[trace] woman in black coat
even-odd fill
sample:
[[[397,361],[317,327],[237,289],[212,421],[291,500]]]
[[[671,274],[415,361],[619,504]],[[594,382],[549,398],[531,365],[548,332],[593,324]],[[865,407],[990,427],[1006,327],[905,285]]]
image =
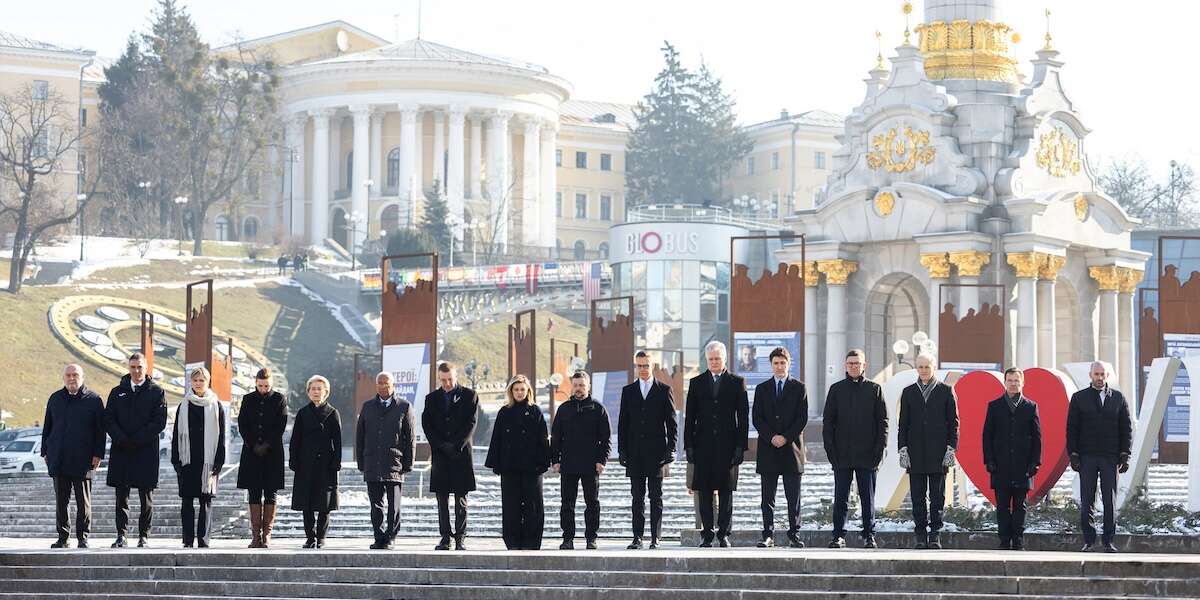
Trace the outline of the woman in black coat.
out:
[[[542,493],[542,477],[550,465],[547,422],[540,409],[532,399],[532,389],[525,375],[517,375],[510,381],[506,391],[507,403],[497,414],[485,465],[500,476],[502,496],[502,536],[508,549],[538,550],[541,546],[544,523],[544,505]]]
[[[210,387],[211,376],[205,367],[196,367],[189,375],[189,386],[183,400],[177,408],[172,437],[171,461],[177,475],[183,526],[183,546],[191,548],[194,541],[199,548],[208,548],[212,500],[217,492],[217,479],[225,460],[225,446],[226,410]],[[196,515],[194,504],[198,501],[200,514]]]
[[[240,458],[237,488],[248,490],[252,536],[251,548],[268,548],[276,512],[276,492],[284,487],[284,462],[283,439],[288,417],[287,402],[281,393],[272,389],[272,374],[268,368],[261,368],[256,375],[255,391],[243,396],[238,417],[239,430],[243,440],[243,447]]]
[[[289,466],[294,474],[291,508],[303,512],[306,541],[303,548],[322,548],[329,523],[329,512],[338,509],[338,472],[341,468],[342,441],[340,415],[328,402],[330,384],[326,378],[316,375],[308,380],[306,388],[310,403],[296,413],[289,449]]]

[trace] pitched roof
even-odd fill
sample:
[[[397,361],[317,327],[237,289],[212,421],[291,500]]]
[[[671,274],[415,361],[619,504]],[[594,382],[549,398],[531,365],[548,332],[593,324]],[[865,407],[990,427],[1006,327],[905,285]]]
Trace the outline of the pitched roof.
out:
[[[766,121],[755,123],[745,126],[745,130],[764,129],[786,123],[807,126],[841,128],[845,122],[843,117],[828,111],[816,109],[777,118]]]
[[[537,72],[545,74],[550,73],[546,68],[535,64],[499,56],[487,55],[463,50],[418,38],[359,52],[343,55],[317,62],[326,64],[335,63],[381,60],[405,60],[450,62],[474,65],[504,67]]]
[[[342,20],[335,20],[301,28],[227,44],[213,48],[218,51],[231,48],[239,44],[246,46],[254,46],[271,43],[277,40],[311,32],[335,27],[349,30],[382,45],[389,43],[386,39],[371,33]]]
[[[607,102],[580,100],[569,100],[561,104],[559,111],[561,123],[566,124],[600,127],[624,131],[633,127],[636,123],[632,105]],[[612,115],[611,119],[606,115]]]
[[[18,49],[83,54],[90,52],[82,49],[70,49],[46,42],[36,40],[23,36],[4,31],[0,31],[0,47],[16,48]]]

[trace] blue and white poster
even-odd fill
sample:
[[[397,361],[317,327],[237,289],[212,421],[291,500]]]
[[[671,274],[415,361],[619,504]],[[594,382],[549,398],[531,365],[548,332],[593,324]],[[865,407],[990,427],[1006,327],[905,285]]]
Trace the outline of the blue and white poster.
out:
[[[627,371],[618,371],[614,372],[597,372],[592,374],[592,398],[602,404],[606,410],[610,420],[611,436],[611,442],[615,449],[617,442],[617,427],[620,404],[621,389],[629,382],[629,375]]]
[[[393,374],[396,395],[410,402],[416,416],[415,423],[418,439],[424,439],[420,416],[424,408],[424,398],[431,390],[430,373],[430,354],[429,343],[414,343],[412,344],[398,344],[384,346],[382,356],[383,370]]]
[[[1189,442],[1189,428],[1191,385],[1188,371],[1181,366],[1172,385],[1164,415],[1164,436],[1166,442]],[[1200,354],[1200,335],[1164,333],[1163,338],[1167,356],[1179,358],[1190,355]]]
[[[792,359],[789,372],[792,377],[800,380],[801,374],[799,361],[800,349],[800,332],[735,332],[734,337],[734,347],[729,366],[731,371],[745,378],[750,410],[753,411],[754,395],[755,386],[774,376],[769,357],[770,353],[779,346],[787,349]],[[758,434],[751,427],[750,436],[754,437]]]

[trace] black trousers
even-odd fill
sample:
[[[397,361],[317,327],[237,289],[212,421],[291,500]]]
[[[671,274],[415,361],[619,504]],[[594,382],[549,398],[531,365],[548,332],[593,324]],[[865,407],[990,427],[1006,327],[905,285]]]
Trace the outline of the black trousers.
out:
[[[1004,487],[995,489],[997,505],[997,514],[998,534],[1001,541],[1010,541],[1023,536],[1026,511],[1026,499],[1029,488]]]
[[[275,505],[278,490],[257,488],[249,488],[247,492],[249,504],[256,504]]]
[[[800,501],[801,473],[783,473],[781,474],[760,474],[761,488],[761,509],[763,521],[762,537],[765,538],[773,536],[774,530],[775,501],[778,482],[782,477],[787,507],[788,527],[788,536],[798,535],[800,523]]]
[[[502,513],[502,535],[507,549],[526,550],[538,550],[541,546],[545,519],[542,489],[542,474],[530,472],[501,473]]]
[[[576,533],[575,520],[575,506],[579,487],[582,483],[585,506],[584,516],[585,522],[585,538],[592,541],[598,537],[600,509],[598,490],[599,477],[596,473],[586,474],[564,474],[560,474],[561,490],[560,524],[564,540],[570,540],[574,538]]]
[[[943,513],[945,502],[945,486],[946,472],[939,473],[909,473],[912,509],[915,526],[915,532],[919,535],[927,533],[939,533],[943,526]]]
[[[455,522],[452,530],[449,513],[449,493],[436,493],[439,523],[439,533],[443,538],[454,537],[459,540],[464,536],[467,519],[467,493],[454,493]]]
[[[370,512],[374,536],[377,543],[389,543],[393,541],[399,532],[401,521],[399,495],[402,485],[398,482],[368,482],[367,486],[370,505]],[[385,515],[384,510],[385,496],[387,509],[385,527]]]
[[[54,477],[53,481],[56,505],[56,529],[59,541],[69,539],[70,533],[69,514],[68,510],[71,494],[74,493],[76,501],[76,534],[79,540],[86,540],[90,534],[91,520],[91,495],[92,479],[77,479],[65,477]]]
[[[1096,529],[1094,523],[1094,507],[1098,478],[1103,512],[1103,543],[1112,543],[1115,532],[1115,496],[1117,477],[1117,464],[1114,458],[1095,455],[1081,455],[1080,460],[1080,469],[1079,473],[1081,496],[1080,514],[1081,528],[1086,543],[1091,544],[1096,542]]]
[[[730,536],[733,505],[732,500],[732,490],[728,489],[716,490],[718,507],[716,536],[721,537]],[[694,492],[699,496],[699,509],[702,526],[701,534],[703,539],[709,541],[713,540],[713,519],[714,515],[713,492],[698,490]]]
[[[316,512],[316,511],[305,510],[303,513],[303,524],[307,539],[315,539],[324,540],[327,532],[330,520],[330,513],[327,511]]]
[[[211,508],[213,496],[209,495],[202,495],[198,498],[192,497],[181,498],[181,511],[183,544],[190,545],[197,541],[208,544],[211,524]],[[199,507],[198,516],[195,505],[198,501]]]
[[[862,527],[861,536],[865,538],[874,534],[874,496],[877,473],[875,469],[847,469],[834,469],[835,486],[833,508],[833,536],[838,537],[845,537],[845,523],[848,510],[849,493],[852,480],[856,481],[862,519]]]
[[[660,535],[663,509],[662,490],[663,478],[656,476],[634,475],[630,477],[632,501],[631,505],[632,513],[632,529],[634,538],[643,538],[645,526],[645,500],[648,490],[650,502],[651,539],[657,540]]]
[[[117,487],[115,491],[116,505],[115,523],[117,535],[122,537],[126,535],[130,514],[130,505],[129,500],[131,488],[127,487]],[[153,514],[153,496],[154,488],[138,488],[140,506],[138,526],[139,537],[148,537],[150,532]]]

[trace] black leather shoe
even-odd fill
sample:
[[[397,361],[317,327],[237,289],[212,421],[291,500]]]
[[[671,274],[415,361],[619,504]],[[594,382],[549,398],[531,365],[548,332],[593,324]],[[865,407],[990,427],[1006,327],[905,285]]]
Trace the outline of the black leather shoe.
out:
[[[713,545],[713,540],[708,538],[703,538],[697,547],[704,548],[711,548]]]
[[[1104,544],[1104,549],[1106,553],[1116,553],[1119,551],[1112,542],[1108,542]]]
[[[915,549],[920,550],[928,549],[929,547],[927,534],[923,532],[917,532],[915,535],[916,541],[914,547]]]
[[[466,549],[465,545],[463,541],[463,537],[459,536],[454,539],[455,545],[455,551],[465,551]]]
[[[627,549],[632,550],[638,550],[643,548],[643,545],[641,539],[635,537],[627,547]]]
[[[311,549],[316,547],[316,542],[315,538],[307,538],[305,542],[301,548],[307,549]]]
[[[1094,547],[1094,542],[1085,542],[1079,552],[1089,552],[1093,551]]]
[[[1011,550],[1018,551],[1024,551],[1023,538],[1019,537],[1015,537],[1012,541]]]
[[[651,538],[651,543],[650,541],[649,549],[657,549],[659,545],[658,539],[656,538]]]
[[[942,549],[942,546],[940,542],[940,533],[936,532],[929,534],[928,539],[928,548],[938,550]]]
[[[828,545],[828,548],[835,549],[840,549],[845,548],[846,543],[844,537],[839,536],[833,538]]]
[[[864,540],[863,548],[873,549],[878,547],[876,540],[873,535],[868,535]]]
[[[1012,548],[1010,541],[1005,539],[1001,539],[997,547],[998,550],[1011,550]]]
[[[382,550],[387,549],[387,543],[377,541],[372,543],[369,547],[369,549],[374,550]]]
[[[137,548],[144,548],[148,547],[148,538],[145,536],[140,536],[137,543]]]
[[[123,536],[118,536],[111,546],[111,548],[126,548],[128,544],[126,538]]]
[[[573,540],[564,540],[559,546],[559,550],[574,550]]]
[[[53,550],[54,549],[70,548],[70,541],[67,539],[59,539],[50,546]]]
[[[315,544],[315,548],[319,549],[324,547],[326,541],[322,538],[320,538],[316,540]]]
[[[209,543],[202,539],[197,541],[197,547],[200,548],[209,548]]]
[[[182,546],[185,548],[193,548],[193,543],[191,542],[183,542]]]
[[[718,542],[718,546],[722,548],[727,548],[732,546],[727,536],[719,536],[717,540]]]
[[[794,548],[804,548],[805,546],[804,542],[800,540],[799,535],[793,535],[788,537],[789,543],[789,547]]]
[[[585,547],[589,550],[597,550],[597,544],[596,539],[592,538],[593,539],[587,539]]]
[[[757,544],[757,548],[767,548],[775,546],[772,536],[766,536],[761,539]]]
[[[87,539],[86,538],[82,538],[78,540],[77,547],[82,549],[83,548],[88,548],[90,547]]]
[[[435,547],[434,550],[441,551],[446,551],[450,550],[450,537],[442,537],[439,542]]]

